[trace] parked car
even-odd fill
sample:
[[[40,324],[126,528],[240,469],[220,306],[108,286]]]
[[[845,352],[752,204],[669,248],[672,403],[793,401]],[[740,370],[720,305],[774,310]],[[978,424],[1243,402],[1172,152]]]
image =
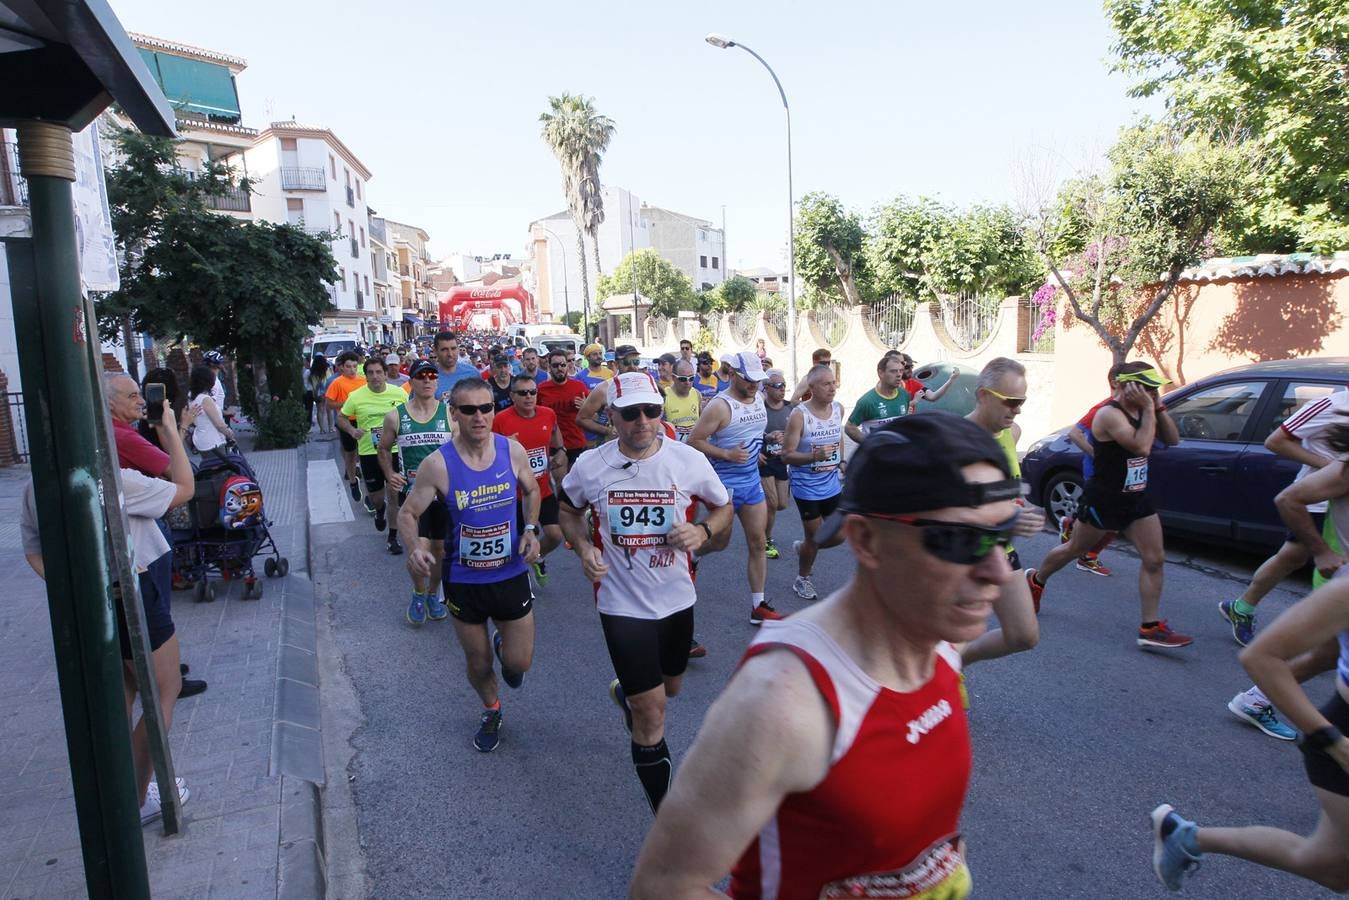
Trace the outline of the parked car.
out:
[[[1148,467],[1148,495],[1167,531],[1209,541],[1261,548],[1275,547],[1283,541],[1285,528],[1273,505],[1273,497],[1291,482],[1300,465],[1267,451],[1263,442],[1281,423],[1309,401],[1346,388],[1349,378],[1349,358],[1321,358],[1260,363],[1231,369],[1185,386],[1163,396],[1167,409],[1177,425],[1181,440],[1174,448],[1155,443]],[[1063,516],[1074,514],[1083,489],[1082,454],[1067,438],[1073,424],[1033,443],[1022,462],[1023,477],[1029,484],[1029,499],[1042,506],[1056,526]]]

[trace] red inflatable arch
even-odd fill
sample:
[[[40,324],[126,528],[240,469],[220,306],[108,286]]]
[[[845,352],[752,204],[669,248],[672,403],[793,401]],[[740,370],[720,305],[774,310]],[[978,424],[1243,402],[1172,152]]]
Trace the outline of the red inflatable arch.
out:
[[[460,286],[451,289],[447,296],[440,304],[440,321],[449,324],[454,330],[463,330],[474,326],[474,321],[486,316],[491,318],[491,328],[499,330],[510,324],[528,323],[536,319],[532,295],[520,283],[505,285],[475,286]]]

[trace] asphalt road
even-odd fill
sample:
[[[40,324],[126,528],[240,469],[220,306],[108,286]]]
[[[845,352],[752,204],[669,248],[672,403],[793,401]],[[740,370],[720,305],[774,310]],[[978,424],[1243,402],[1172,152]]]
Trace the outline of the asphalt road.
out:
[[[625,896],[628,874],[651,819],[630,763],[628,738],[605,690],[612,674],[590,595],[574,556],[561,550],[552,557],[550,584],[538,594],[536,661],[520,691],[503,690],[503,741],[496,753],[480,754],[470,746],[479,710],[448,621],[414,629],[403,620],[407,587],[403,558],[389,558],[367,515],[359,511],[355,523],[317,527],[313,552],[316,580],[327,587],[332,633],[357,703],[350,765],[328,777],[350,781],[369,895],[376,897],[488,897],[593,898]],[[1239,577],[1259,559],[1206,554],[1199,565],[1179,562],[1167,566],[1163,614],[1198,641],[1185,651],[1144,652],[1134,644],[1137,562],[1128,552],[1109,550],[1110,579],[1066,569],[1049,584],[1044,603],[1041,645],[1033,651],[970,669],[975,767],[963,821],[977,897],[1135,898],[1165,895],[1150,870],[1149,810],[1165,800],[1202,824],[1269,824],[1307,832],[1318,812],[1294,746],[1269,739],[1231,716],[1224,704],[1249,683],[1235,659],[1236,647],[1215,606],[1240,590]],[[752,635],[743,567],[744,547],[738,533],[727,552],[707,560],[700,570],[696,633],[709,647],[709,657],[691,662],[683,693],[670,704],[667,738],[678,761]],[[1332,895],[1291,876],[1227,858],[1209,857],[1186,893],[1195,897],[1319,897]],[[769,563],[768,597],[784,612],[804,606],[790,591],[796,565],[789,549],[801,526],[790,510],[776,530],[785,557]],[[851,559],[841,548],[820,554],[814,581],[823,594],[845,583]],[[1262,608],[1264,622],[1295,600],[1305,583],[1272,593]],[[1021,542],[1021,558],[1032,566],[1056,539],[1047,535]],[[1327,697],[1332,681],[1325,675],[1311,686],[1313,698]],[[1187,561],[1197,548],[1186,545],[1176,559]]]

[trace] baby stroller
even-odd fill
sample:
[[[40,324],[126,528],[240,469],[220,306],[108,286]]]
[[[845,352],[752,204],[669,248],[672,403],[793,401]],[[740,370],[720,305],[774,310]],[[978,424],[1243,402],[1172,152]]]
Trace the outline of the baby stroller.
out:
[[[194,597],[198,602],[215,600],[216,590],[209,577],[214,572],[224,581],[242,577],[244,581],[244,599],[261,598],[264,586],[253,570],[253,558],[265,554],[264,571],[268,577],[284,576],[289,570],[288,560],[281,555],[268,529],[271,523],[265,516],[262,491],[250,466],[236,448],[228,453],[220,456],[205,456],[195,467],[196,490],[192,501],[183,508],[186,513],[171,521],[175,570],[189,580],[195,582]]]

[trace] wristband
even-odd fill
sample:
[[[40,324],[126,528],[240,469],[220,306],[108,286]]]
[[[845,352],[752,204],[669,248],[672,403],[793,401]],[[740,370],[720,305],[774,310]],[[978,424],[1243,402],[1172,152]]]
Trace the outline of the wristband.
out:
[[[1304,735],[1298,743],[1299,747],[1305,751],[1324,751],[1341,739],[1343,735],[1335,726],[1327,726]]]
[[[540,533],[540,528],[538,524],[532,523],[524,525],[523,531],[526,533],[530,533],[536,536]]]
[[[712,533],[709,526],[705,522],[696,523],[706,532],[706,538],[709,542],[712,538]]]

